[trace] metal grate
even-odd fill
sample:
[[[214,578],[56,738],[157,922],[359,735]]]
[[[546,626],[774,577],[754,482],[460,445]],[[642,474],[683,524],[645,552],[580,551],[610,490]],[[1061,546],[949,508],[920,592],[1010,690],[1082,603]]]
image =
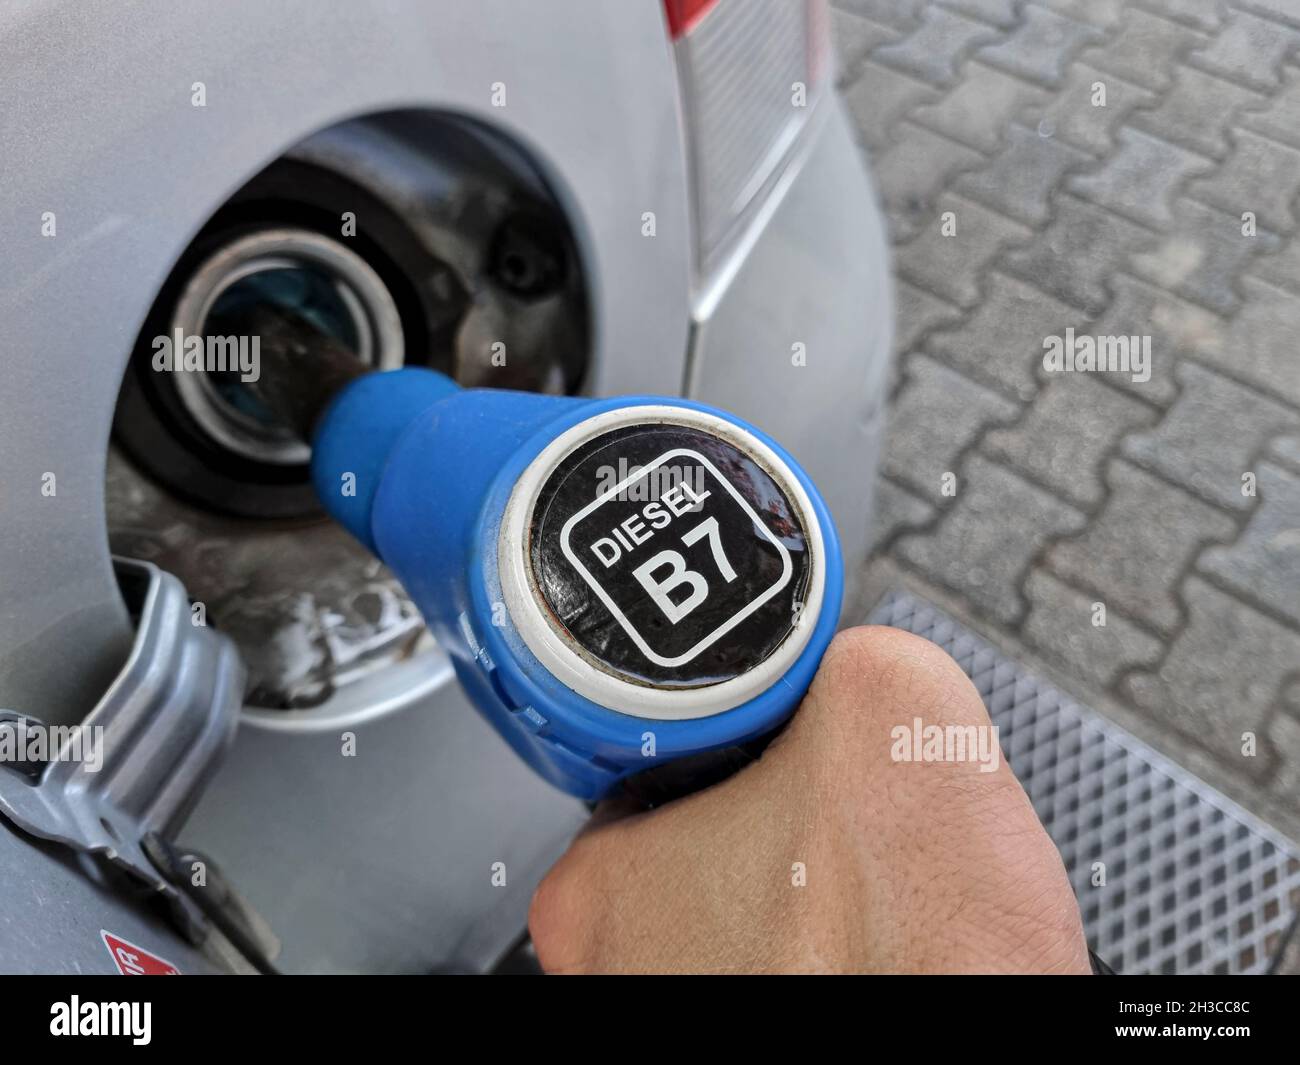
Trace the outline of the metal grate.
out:
[[[896,590],[875,607],[870,622],[901,628],[927,638],[947,651],[972,679],[999,730],[1004,752],[1061,854],[1080,903],[1090,948],[1121,973],[1262,973],[1281,949],[1295,910],[1300,907],[1300,849],[1221,794],[1112,723],[1039,680],[923,600]],[[1096,862],[1105,863],[1105,886],[1092,886]]]

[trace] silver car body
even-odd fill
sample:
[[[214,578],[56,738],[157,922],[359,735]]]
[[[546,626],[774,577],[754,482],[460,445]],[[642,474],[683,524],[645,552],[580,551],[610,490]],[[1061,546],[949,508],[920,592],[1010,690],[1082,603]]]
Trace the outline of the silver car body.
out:
[[[586,265],[595,332],[590,392],[687,394],[730,409],[770,431],[812,471],[831,503],[851,564],[864,557],[893,326],[882,218],[838,103],[827,86],[816,92],[732,230],[702,250],[698,170],[692,171],[691,138],[709,131],[683,111],[680,81],[707,35],[671,42],[656,0],[516,2],[358,2],[325,6],[306,0],[87,4],[74,0],[12,0],[0,10],[0,446],[0,706],[52,720],[79,720],[113,679],[130,649],[133,630],[113,576],[105,524],[106,456],[118,387],[135,338],[170,267],[211,213],[250,176],[308,135],[351,117],[396,108],[429,108],[469,115],[514,140],[538,163],[569,214]],[[531,888],[585,817],[585,808],[535,780],[470,708],[436,650],[352,684],[323,706],[300,714],[250,710],[182,836],[213,856],[282,940],[281,967],[291,971],[484,970],[522,935]],[[0,825],[0,888],[7,899],[43,899],[46,916],[6,905],[0,915],[0,970],[113,971],[99,928],[155,949],[189,972],[210,966],[135,903],[125,902],[80,858]],[[357,758],[339,757],[343,734],[354,736]],[[205,85],[205,107],[192,106],[193,85]],[[47,211],[57,219],[57,236],[42,231]],[[726,0],[701,25],[725,18]]]

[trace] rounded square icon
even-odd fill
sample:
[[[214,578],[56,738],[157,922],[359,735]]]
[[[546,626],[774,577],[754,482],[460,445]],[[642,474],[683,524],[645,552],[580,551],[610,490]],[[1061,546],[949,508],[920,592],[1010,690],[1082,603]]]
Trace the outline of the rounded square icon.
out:
[[[690,427],[656,424],[614,431],[579,449],[557,468],[541,491],[534,515],[531,544],[535,577],[556,619],[588,658],[607,671],[666,686],[714,684],[751,668],[777,648],[792,629],[809,573],[809,555],[801,516],[771,474],[732,443]]]

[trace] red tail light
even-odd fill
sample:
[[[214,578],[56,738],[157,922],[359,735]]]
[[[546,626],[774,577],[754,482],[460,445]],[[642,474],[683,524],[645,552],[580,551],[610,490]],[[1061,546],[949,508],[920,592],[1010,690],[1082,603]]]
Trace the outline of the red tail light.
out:
[[[670,36],[675,40],[687,33],[716,4],[718,0],[664,0]]]

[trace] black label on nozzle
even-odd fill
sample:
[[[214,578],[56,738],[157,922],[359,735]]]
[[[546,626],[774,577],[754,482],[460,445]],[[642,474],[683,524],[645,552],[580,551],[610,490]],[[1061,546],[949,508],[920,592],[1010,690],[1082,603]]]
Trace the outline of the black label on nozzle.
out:
[[[750,455],[725,439],[692,427],[655,423],[617,428],[587,442],[563,459],[547,478],[534,505],[528,549],[535,583],[559,628],[594,665],[621,678],[661,687],[691,687],[719,683],[750,671],[774,652],[792,632],[804,601],[812,568],[803,515],[775,479]]]

